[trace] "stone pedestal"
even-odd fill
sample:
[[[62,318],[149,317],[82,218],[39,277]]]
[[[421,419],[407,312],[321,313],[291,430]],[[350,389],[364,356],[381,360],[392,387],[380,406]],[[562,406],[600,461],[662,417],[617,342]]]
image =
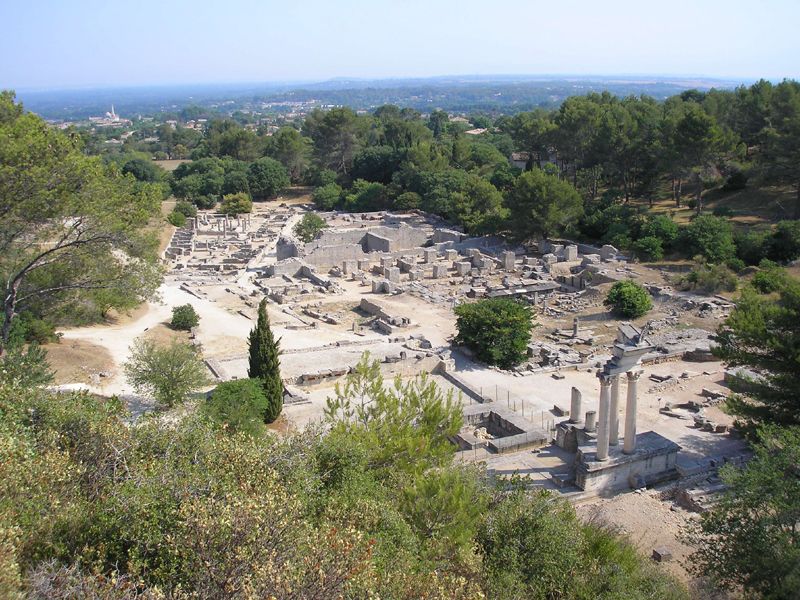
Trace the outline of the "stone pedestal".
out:
[[[502,258],[505,271],[514,271],[515,267],[515,261],[516,257],[514,251],[507,251],[502,253]]]
[[[463,276],[467,275],[471,271],[472,267],[471,263],[464,261],[454,262],[454,266],[458,275]]]
[[[597,415],[596,411],[587,411],[585,415],[585,424],[584,428],[587,433],[592,433],[596,432],[597,426]]]
[[[447,277],[447,269],[446,265],[437,265],[439,264],[433,266],[432,276],[435,279]]]
[[[587,492],[609,491],[643,487],[677,477],[677,456],[680,446],[651,430],[638,435],[636,450],[631,454],[625,454],[617,448],[613,449],[609,457],[601,461],[594,458],[591,445],[579,447],[575,463],[575,482],[578,487]]]

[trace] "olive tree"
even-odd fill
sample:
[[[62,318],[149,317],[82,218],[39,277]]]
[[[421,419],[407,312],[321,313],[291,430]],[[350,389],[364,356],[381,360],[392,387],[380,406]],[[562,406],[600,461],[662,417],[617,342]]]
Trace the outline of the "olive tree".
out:
[[[202,388],[210,383],[205,366],[197,350],[190,345],[174,340],[167,345],[159,346],[152,341],[139,338],[134,342],[129,359],[124,365],[124,371],[127,378],[136,391],[153,397],[158,403],[167,407],[172,407],[186,399],[189,394]]]

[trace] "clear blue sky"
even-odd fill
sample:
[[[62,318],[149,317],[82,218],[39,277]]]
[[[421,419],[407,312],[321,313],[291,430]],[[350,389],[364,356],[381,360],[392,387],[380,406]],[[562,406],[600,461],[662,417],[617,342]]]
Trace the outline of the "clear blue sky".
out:
[[[0,88],[142,85],[151,84],[318,80],[336,77],[393,77],[473,74],[605,74],[703,75],[729,78],[800,77],[800,0],[517,0],[513,2],[457,0],[0,0]]]

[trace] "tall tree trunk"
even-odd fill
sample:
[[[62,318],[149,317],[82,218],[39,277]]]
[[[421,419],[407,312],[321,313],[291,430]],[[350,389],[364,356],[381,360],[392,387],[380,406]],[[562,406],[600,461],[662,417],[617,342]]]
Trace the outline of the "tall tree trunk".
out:
[[[3,305],[3,311],[4,319],[0,333],[0,357],[5,354],[9,340],[11,331],[13,317],[14,317],[18,287],[19,283],[12,283],[11,287],[6,290],[6,294]]]
[[[697,176],[696,199],[696,214],[699,216],[702,210],[702,194],[703,188],[702,179],[699,173]]]
[[[675,190],[675,197],[676,207],[679,208],[681,207],[682,180],[680,176],[677,180],[677,184]]]
[[[800,219],[800,180],[796,183],[797,188],[795,205],[794,214],[794,219]]]

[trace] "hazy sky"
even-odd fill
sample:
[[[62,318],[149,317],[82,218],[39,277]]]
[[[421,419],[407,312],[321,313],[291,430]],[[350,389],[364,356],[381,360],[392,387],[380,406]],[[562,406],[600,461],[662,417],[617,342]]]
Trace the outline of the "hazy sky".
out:
[[[96,86],[191,83],[315,80],[337,77],[390,77],[474,74],[623,74],[700,75],[735,78],[800,77],[800,0],[521,0],[503,2],[480,0],[117,0],[0,0],[0,88]]]

